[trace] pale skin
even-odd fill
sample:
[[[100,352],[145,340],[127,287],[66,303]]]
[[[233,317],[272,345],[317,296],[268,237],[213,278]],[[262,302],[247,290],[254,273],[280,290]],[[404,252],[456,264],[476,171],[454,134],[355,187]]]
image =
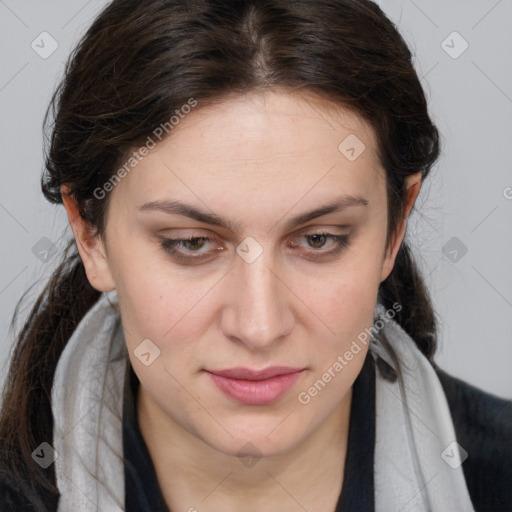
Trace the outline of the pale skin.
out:
[[[141,384],[136,401],[139,424],[155,467],[160,488],[171,511],[297,511],[333,512],[341,490],[347,443],[353,383],[361,369],[366,351],[362,350],[307,406],[298,402],[298,393],[308,390],[364,330],[372,325],[379,284],[389,276],[406,229],[407,218],[422,185],[420,172],[408,177],[406,215],[386,247],[387,206],[385,174],[377,158],[375,132],[354,113],[309,95],[275,90],[231,98],[220,104],[196,108],[113,189],[107,218],[105,239],[93,237],[91,227],[80,218],[74,201],[63,193],[64,202],[89,282],[99,291],[117,290],[129,358]],[[305,367],[297,383],[274,404],[254,406],[237,403],[214,386],[204,370],[239,367],[261,369],[276,365]],[[230,229],[180,215],[138,208],[147,202],[177,200],[238,224]],[[368,204],[355,204],[290,227],[287,220],[331,203],[346,195],[363,197]],[[160,247],[159,237],[184,238],[210,237],[177,247],[193,263],[185,264]],[[150,339],[160,350],[160,356],[146,367],[133,353],[143,339]],[[337,148],[349,134],[354,133],[366,147],[353,162]],[[262,254],[249,264],[235,250],[248,237],[254,238],[262,249]],[[334,238],[311,237],[317,233],[349,236],[347,245],[338,249]],[[253,466],[244,465],[238,455],[243,446],[248,455],[262,456]],[[198,253],[203,260],[191,260]]]

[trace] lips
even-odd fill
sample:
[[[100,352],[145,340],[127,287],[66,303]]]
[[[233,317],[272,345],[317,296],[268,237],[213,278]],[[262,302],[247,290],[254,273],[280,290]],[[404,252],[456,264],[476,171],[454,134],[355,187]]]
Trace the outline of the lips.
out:
[[[257,370],[246,368],[237,368],[209,371],[207,373],[217,388],[230,398],[240,403],[248,405],[266,405],[275,402],[289,390],[296,382],[305,368],[281,366],[275,366],[261,370]]]
[[[224,377],[233,379],[257,381],[267,379],[281,375],[286,375],[297,372],[302,370],[304,368],[294,367],[276,366],[261,370],[254,370],[246,368],[236,368],[209,372],[222,377]]]

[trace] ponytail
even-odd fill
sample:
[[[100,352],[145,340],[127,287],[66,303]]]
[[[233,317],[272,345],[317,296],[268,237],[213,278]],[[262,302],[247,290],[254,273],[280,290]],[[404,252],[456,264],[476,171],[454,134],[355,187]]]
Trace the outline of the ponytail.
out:
[[[430,295],[415,261],[405,240],[398,252],[393,270],[386,280],[381,283],[379,290],[379,299],[388,310],[393,304],[398,303],[402,306],[400,311],[396,311],[395,319],[409,336],[413,339],[420,350],[432,364],[436,346],[436,333],[437,325]]]
[[[26,498],[27,503],[39,511],[45,511],[51,503],[55,509],[59,494],[55,484],[54,464],[43,470],[32,457],[32,453],[43,441],[52,445],[53,435],[53,420],[51,402],[51,394],[53,379],[58,360],[68,340],[81,319],[99,298],[100,293],[90,285],[78,252],[70,252],[76,243],[71,240],[65,250],[61,262],[52,275],[48,283],[37,299],[26,321],[17,338],[3,392],[0,422],[0,479]],[[17,303],[11,325],[13,330],[23,300],[28,292]]]

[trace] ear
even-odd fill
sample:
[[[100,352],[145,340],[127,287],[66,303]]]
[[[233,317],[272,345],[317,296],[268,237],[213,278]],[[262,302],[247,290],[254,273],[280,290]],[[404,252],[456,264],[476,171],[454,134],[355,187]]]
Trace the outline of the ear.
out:
[[[406,205],[404,215],[399,226],[386,249],[385,257],[383,261],[380,279],[381,283],[389,276],[393,269],[396,257],[405,235],[408,216],[420,191],[422,174],[418,172],[405,177],[406,197]]]
[[[76,244],[90,284],[98,291],[105,292],[115,289],[115,284],[111,274],[103,241],[100,236],[94,236],[94,230],[90,224],[82,218],[79,212],[77,203],[72,195],[71,196],[69,186],[61,185],[61,194],[67,213],[69,222],[74,234]]]

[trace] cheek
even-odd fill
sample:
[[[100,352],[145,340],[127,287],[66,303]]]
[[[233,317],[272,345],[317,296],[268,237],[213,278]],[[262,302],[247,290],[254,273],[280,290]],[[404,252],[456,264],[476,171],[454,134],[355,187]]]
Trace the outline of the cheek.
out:
[[[360,352],[363,356],[369,340],[368,332],[372,325],[376,300],[377,288],[369,283],[364,287],[360,280],[341,280],[336,286],[331,286],[329,290],[322,290],[317,294],[317,298],[313,303],[322,322],[316,322],[317,332],[309,334],[312,339],[322,340],[316,346],[315,352],[318,358],[318,369],[321,373],[332,364],[338,356],[346,352],[356,340],[362,340]]]
[[[312,372],[300,388],[297,399],[301,407],[310,403],[316,408],[318,418],[328,414],[343,398],[359,374],[369,347],[373,322],[375,305],[377,299],[378,283],[375,269],[371,264],[365,265],[358,264],[356,268],[351,269],[353,273],[341,274],[337,280],[331,280],[308,290],[310,294],[310,304],[314,305],[314,310],[322,321],[314,323],[316,331],[308,333],[312,341],[316,340],[314,350],[311,355],[313,359]]]
[[[198,341],[204,339],[204,331],[209,322],[200,304],[201,292],[186,284],[185,280],[166,278],[143,267],[127,274],[118,293],[121,313],[127,348],[132,366],[139,380],[162,410],[175,411],[175,415],[184,421],[190,415],[201,414],[201,409],[190,398],[182,386],[200,366],[200,357],[205,351],[199,350]]]
[[[373,255],[365,258],[362,254],[372,254],[358,249],[347,256],[342,265],[328,279],[308,280],[308,286],[303,288],[302,296],[307,297],[305,301],[323,322],[322,329],[333,336],[329,337],[338,348],[340,343],[348,342],[354,338],[367,327],[371,326],[380,282],[379,278],[381,266],[377,251],[373,251]]]
[[[118,272],[116,286],[127,346],[131,358],[136,349],[143,340],[148,339],[157,346],[163,356],[172,348],[174,357],[190,350],[191,340],[201,338],[201,330],[203,322],[199,321],[199,317],[205,312],[201,309],[201,297],[204,293],[204,286],[195,286],[189,277],[171,271],[171,267],[153,254],[151,261],[146,254],[140,254],[140,251],[135,250],[126,254],[117,266]],[[134,365],[141,365],[137,360],[132,359]],[[161,363],[165,358],[159,358]]]

